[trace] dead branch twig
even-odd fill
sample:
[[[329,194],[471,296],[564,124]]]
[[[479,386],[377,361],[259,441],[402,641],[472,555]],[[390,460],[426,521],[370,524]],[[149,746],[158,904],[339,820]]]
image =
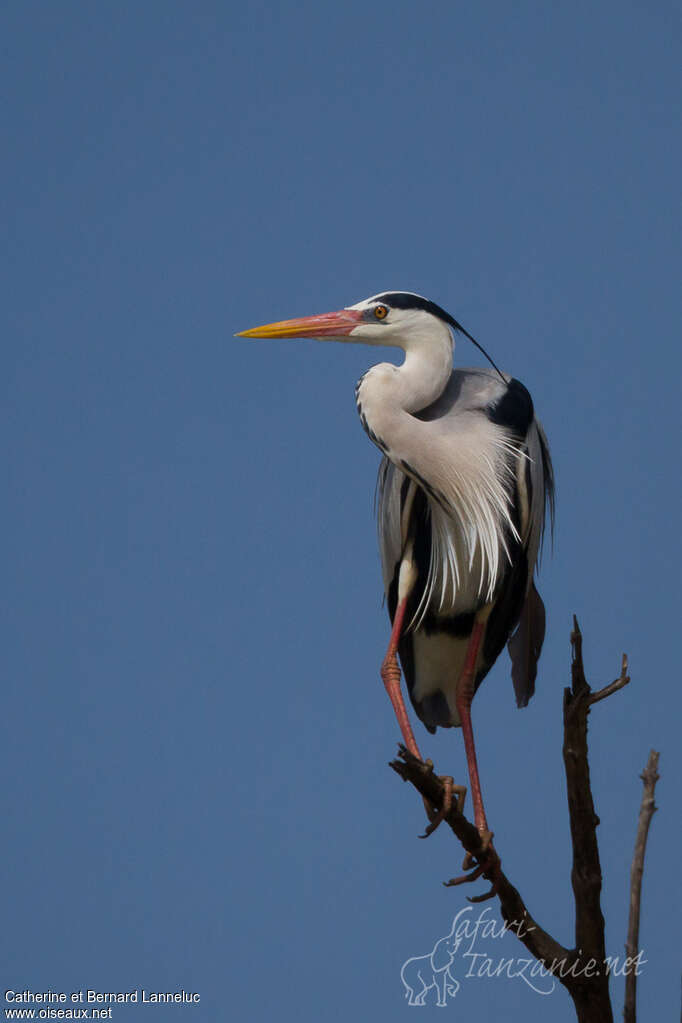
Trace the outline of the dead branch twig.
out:
[[[596,829],[599,823],[592,796],[588,761],[587,722],[593,695],[585,676],[582,651],[582,635],[575,615],[571,637],[572,653],[571,673],[572,685],[564,690],[564,742],[563,746],[573,858],[571,877],[575,906],[575,948],[583,963],[595,963],[595,974],[587,978],[584,972],[569,989],[574,1002],[579,1020],[597,1019],[609,1023],[613,1018],[608,986],[609,980],[606,962],[604,923],[600,902],[602,878]],[[606,687],[612,693],[623,686],[624,669],[618,682]],[[603,698],[608,694],[602,689]]]
[[[591,694],[590,701],[590,706],[606,698],[622,688],[630,682],[630,678],[627,674],[628,666],[628,659],[625,653],[622,656],[622,665],[620,677],[600,690]]]
[[[651,749],[646,767],[640,776],[643,782],[643,789],[631,872],[630,895],[630,906],[626,952],[628,959],[628,968],[626,974],[624,1013],[624,1023],[636,1023],[636,993],[637,969],[632,967],[637,963],[642,880],[646,845],[651,819],[657,808],[654,801],[655,786],[660,776],[657,771],[660,753]]]

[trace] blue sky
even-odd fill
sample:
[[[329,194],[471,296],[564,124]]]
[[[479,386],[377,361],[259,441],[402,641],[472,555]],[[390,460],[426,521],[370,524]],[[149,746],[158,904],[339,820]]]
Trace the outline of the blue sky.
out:
[[[505,655],[477,694],[474,713],[486,807],[507,872],[543,925],[568,944],[573,930],[568,832],[561,758],[561,699],[568,676],[571,614],[583,624],[587,672],[596,688],[617,677],[622,650],[629,652],[633,684],[592,712],[590,734],[610,955],[623,954],[640,771],[652,746],[661,751],[659,796],[647,856],[641,938],[647,961],[639,983],[642,1002],[659,1019],[679,1012],[679,781],[679,376],[679,11],[674,3],[348,3],[4,4],[0,15],[5,266],[2,393],[3,509],[3,989],[197,990],[201,1006],[165,1009],[169,1020],[400,1018],[437,1009],[408,1009],[399,977],[403,961],[430,950],[465,903],[462,890],[444,891],[439,882],[458,871],[462,852],[445,832],[420,843],[421,803],[386,767],[399,735],[377,672],[388,637],[371,505],[378,455],[363,433],[354,410],[353,384],[378,354],[364,347],[231,339],[234,332],[260,322],[334,309],[386,288],[420,291],[446,307],[532,392],[552,446],[558,485],[558,530],[539,577],[549,621],[535,699],[517,712]],[[574,1017],[564,992],[541,997],[520,980],[464,978],[451,1013],[560,1022]],[[417,736],[439,767],[465,780],[461,734],[428,735]],[[496,958],[522,953],[510,937],[478,948]],[[161,1018],[152,1007],[117,1007],[113,1019]],[[458,365],[481,364],[463,338],[454,353]],[[622,1011],[622,981],[613,981],[614,1011]]]

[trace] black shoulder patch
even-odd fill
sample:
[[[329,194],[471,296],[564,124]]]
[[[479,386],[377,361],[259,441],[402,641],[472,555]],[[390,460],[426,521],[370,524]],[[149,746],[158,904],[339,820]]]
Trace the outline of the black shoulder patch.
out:
[[[505,427],[513,431],[522,437],[526,435],[534,418],[534,411],[532,399],[526,387],[513,377],[508,383],[506,390],[498,400],[487,407],[486,414],[489,420],[494,423]]]

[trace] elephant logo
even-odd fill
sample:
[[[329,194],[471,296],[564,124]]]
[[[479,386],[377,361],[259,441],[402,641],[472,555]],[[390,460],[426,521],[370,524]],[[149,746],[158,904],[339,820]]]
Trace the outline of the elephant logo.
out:
[[[425,1006],[428,992],[434,987],[436,991],[437,1005],[443,1007],[447,1005],[447,996],[455,997],[461,984],[450,974],[450,969],[462,937],[456,933],[457,918],[454,919],[450,933],[437,941],[431,953],[410,958],[403,965],[401,971],[401,979],[405,988],[405,995],[410,1006]]]

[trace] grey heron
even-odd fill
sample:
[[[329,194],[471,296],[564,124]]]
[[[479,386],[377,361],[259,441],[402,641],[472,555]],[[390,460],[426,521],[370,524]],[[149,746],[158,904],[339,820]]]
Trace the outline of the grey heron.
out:
[[[471,718],[472,697],[507,643],[517,704],[524,707],[533,694],[545,628],[544,606],[533,581],[548,508],[553,515],[553,474],[548,445],[528,391],[517,379],[501,372],[474,338],[445,309],[414,293],[392,291],[380,293],[336,312],[267,324],[238,334],[248,338],[308,338],[397,347],[405,353],[401,366],[383,362],[370,368],[356,385],[356,402],[362,426],[383,455],[379,473],[378,529],[385,592],[392,629],[381,673],[407,748],[421,760],[401,692],[400,659],[413,709],[429,731],[455,726],[462,727],[476,825],[487,847],[492,837],[484,811]],[[484,353],[492,368],[452,369],[455,336],[464,335]]]

